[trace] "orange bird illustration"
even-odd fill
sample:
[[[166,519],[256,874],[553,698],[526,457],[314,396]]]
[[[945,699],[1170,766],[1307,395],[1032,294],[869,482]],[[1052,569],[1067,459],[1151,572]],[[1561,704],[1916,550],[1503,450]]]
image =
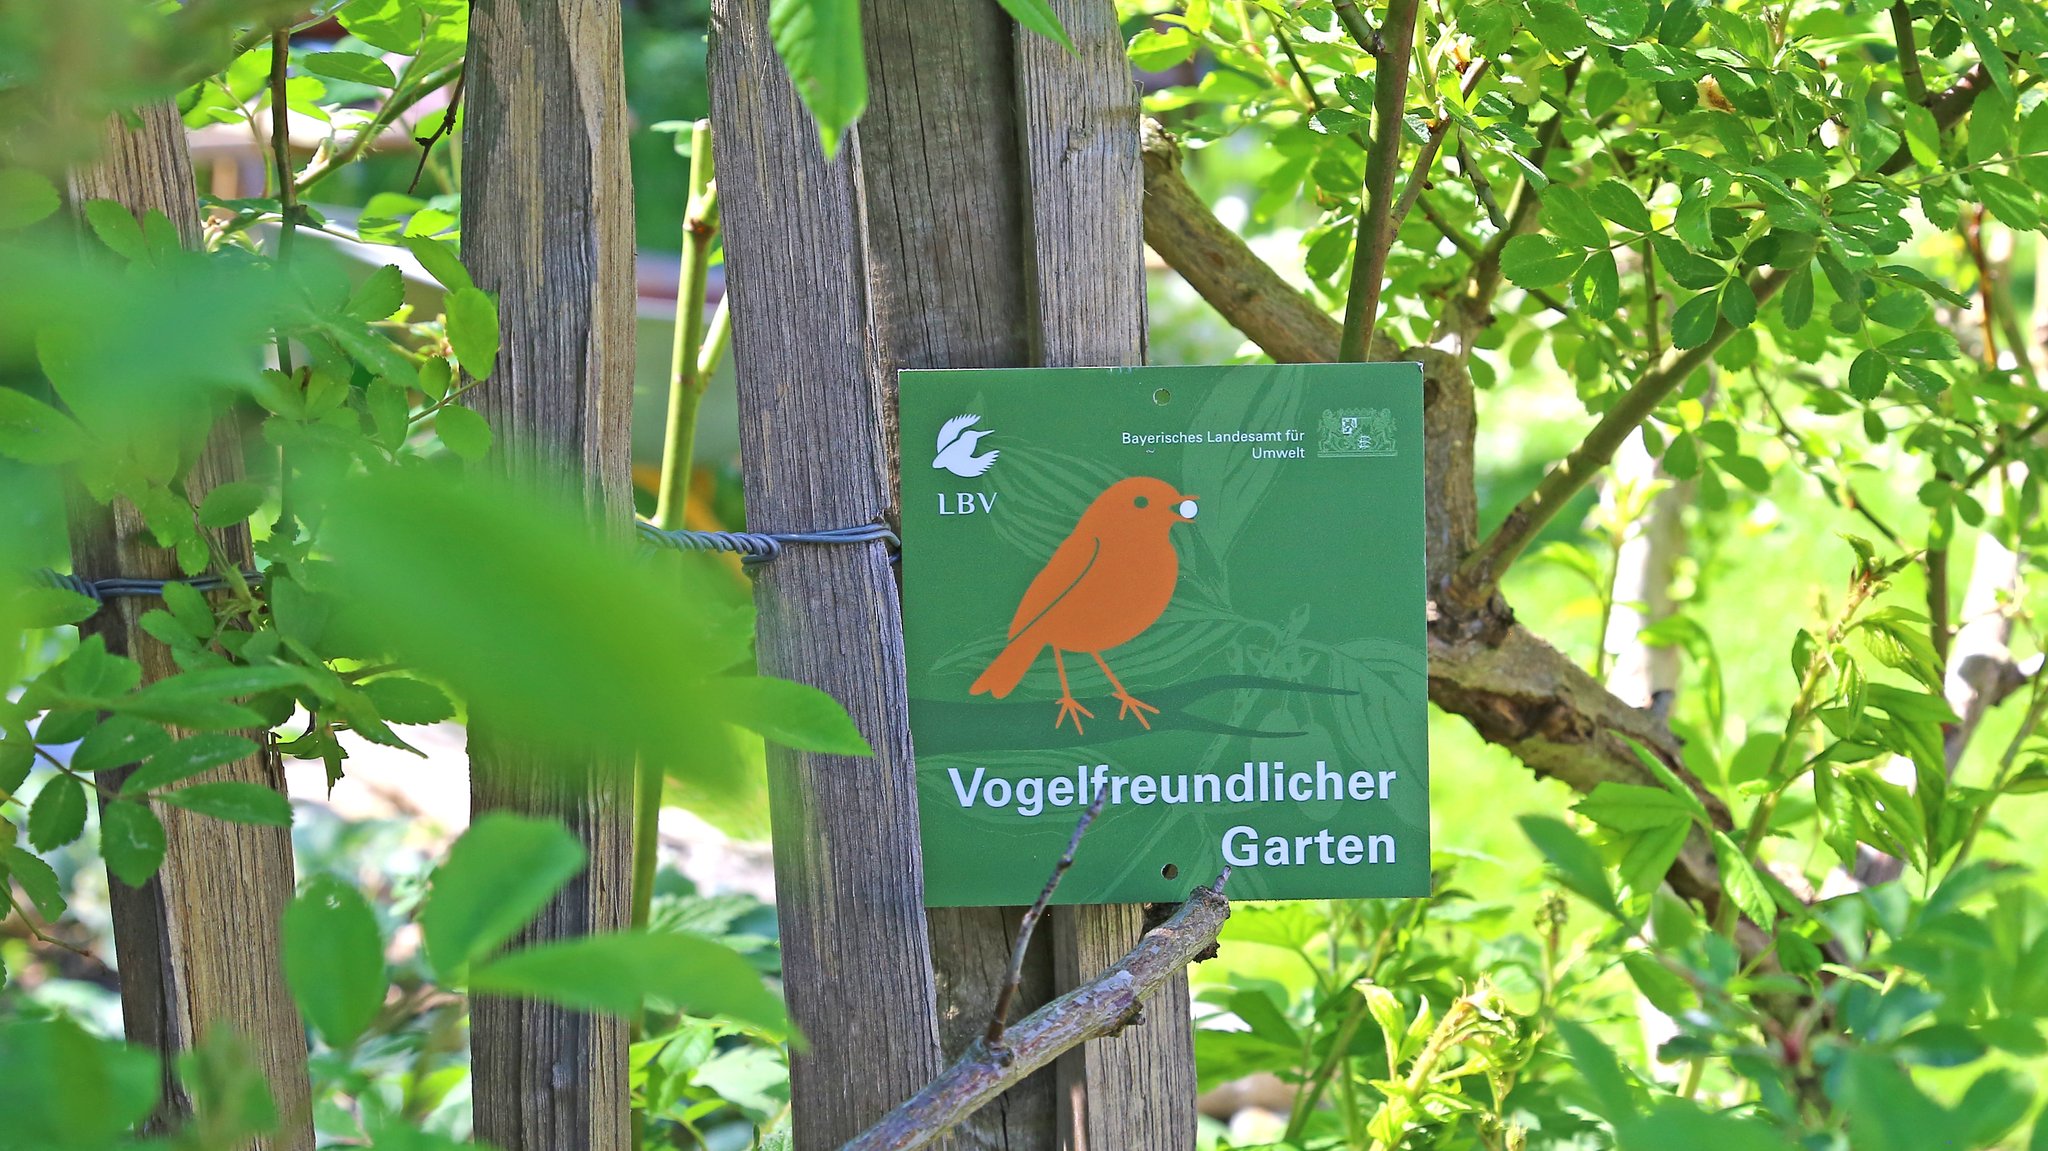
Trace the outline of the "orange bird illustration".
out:
[[[1132,640],[1155,623],[1171,600],[1178,578],[1178,557],[1169,535],[1173,526],[1194,520],[1198,502],[1156,478],[1136,477],[1116,482],[1095,499],[1026,590],[1009,627],[1009,644],[970,687],[970,693],[1007,697],[1046,648],[1051,648],[1062,691],[1055,729],[1071,718],[1080,734],[1082,717],[1095,718],[1071,694],[1062,653],[1083,651],[1094,657],[1120,702],[1119,720],[1134,715],[1148,731],[1147,712],[1158,714],[1158,709],[1133,697],[1113,673],[1101,653]]]

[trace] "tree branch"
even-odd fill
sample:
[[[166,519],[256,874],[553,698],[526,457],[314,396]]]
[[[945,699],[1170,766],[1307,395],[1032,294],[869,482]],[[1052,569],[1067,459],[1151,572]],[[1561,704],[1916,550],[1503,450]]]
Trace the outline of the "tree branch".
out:
[[[1692,372],[1705,364],[1717,349],[1739,329],[1722,318],[1706,341],[1693,348],[1671,351],[1617,401],[1585,437],[1511,512],[1499,528],[1461,563],[1449,595],[1453,607],[1472,610],[1489,598],[1504,571],[1573,495],[1607,464],[1621,444]],[[1789,280],[1794,269],[1774,269],[1750,281],[1759,305],[1767,300]]]
[[[1230,909],[1223,891],[1229,873],[1227,869],[1212,886],[1198,887],[1167,921],[1145,934],[1125,958],[1096,978],[1049,1003],[1009,1029],[1000,1048],[978,1040],[938,1078],[844,1146],[841,1151],[913,1151],[930,1145],[998,1096],[1063,1053],[1087,1041],[1113,1035],[1138,1020],[1143,1000],[1191,963],[1213,955],[1217,937]]]
[[[1925,102],[1927,93],[1917,47],[1912,15],[1906,0],[1895,0],[1889,12],[1898,51],[1903,85],[1907,98],[1915,103]]]
[[[1351,279],[1338,354],[1340,362],[1364,361],[1376,322],[1384,272],[1394,234],[1390,228],[1409,73],[1420,0],[1391,0],[1383,29],[1368,46],[1376,60],[1373,137],[1367,154],[1362,207],[1358,222]]]
[[[1156,122],[1148,118],[1142,126],[1144,178],[1144,236],[1147,244],[1216,310],[1279,363],[1331,362],[1340,341],[1341,327],[1255,254],[1236,233],[1224,226],[1181,174],[1179,143]]]

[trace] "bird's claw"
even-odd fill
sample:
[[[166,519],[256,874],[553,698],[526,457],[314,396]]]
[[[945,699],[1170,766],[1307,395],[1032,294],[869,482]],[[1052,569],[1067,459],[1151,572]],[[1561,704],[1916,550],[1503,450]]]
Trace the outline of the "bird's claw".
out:
[[[1151,728],[1144,713],[1159,714],[1159,708],[1139,700],[1125,692],[1119,691],[1116,696],[1120,704],[1119,721],[1133,715],[1148,732]]]
[[[1081,717],[1094,718],[1093,713],[1082,706],[1070,694],[1061,698],[1059,702],[1059,710],[1055,723],[1056,730],[1071,717],[1077,734],[1084,734]]]

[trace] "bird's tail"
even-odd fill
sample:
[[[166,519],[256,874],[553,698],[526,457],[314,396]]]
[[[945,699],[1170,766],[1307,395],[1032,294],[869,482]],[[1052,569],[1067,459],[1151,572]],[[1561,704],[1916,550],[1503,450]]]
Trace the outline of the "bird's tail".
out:
[[[1036,660],[1046,644],[1028,631],[1014,638],[983,673],[971,685],[970,694],[990,693],[1000,700],[1013,691]]]

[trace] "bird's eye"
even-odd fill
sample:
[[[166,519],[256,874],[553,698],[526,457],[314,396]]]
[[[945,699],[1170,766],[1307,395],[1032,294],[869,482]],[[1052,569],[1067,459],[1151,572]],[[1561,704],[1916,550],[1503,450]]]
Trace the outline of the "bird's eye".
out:
[[[1145,495],[1140,495],[1135,497],[1133,503],[1134,507],[1141,509],[1146,508],[1150,502]]]

